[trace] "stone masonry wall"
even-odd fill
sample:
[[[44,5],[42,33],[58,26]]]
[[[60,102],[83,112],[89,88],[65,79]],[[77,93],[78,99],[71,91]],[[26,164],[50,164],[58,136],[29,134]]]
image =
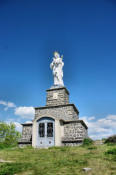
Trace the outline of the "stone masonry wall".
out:
[[[32,125],[24,125],[23,128],[21,141],[31,141],[32,139]]]
[[[79,122],[69,122],[65,124],[64,125],[64,138],[63,136],[62,140],[65,146],[66,145],[71,145],[69,146],[74,145],[81,144],[84,138],[86,138],[88,135],[87,128],[83,125],[82,124],[82,123],[78,121]]]
[[[60,88],[58,89],[53,89],[47,90],[46,105],[47,106],[54,106],[58,105],[69,104],[69,96],[68,91],[64,88]]]
[[[53,117],[57,119],[61,119],[66,121],[69,120],[73,120],[78,119],[78,115],[76,111],[74,109],[73,105],[67,105],[69,106],[65,105],[67,106],[50,107],[50,108],[45,107],[47,108],[36,108],[35,113],[35,119],[38,118],[40,118],[42,116],[46,116],[50,117],[49,116]]]

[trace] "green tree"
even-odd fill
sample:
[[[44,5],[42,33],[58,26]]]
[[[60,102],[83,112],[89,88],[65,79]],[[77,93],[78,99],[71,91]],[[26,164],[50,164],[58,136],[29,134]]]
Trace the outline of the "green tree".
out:
[[[16,132],[16,128],[14,124],[12,123],[8,124],[4,122],[0,122],[0,147],[3,147],[16,146],[21,135],[17,130]]]

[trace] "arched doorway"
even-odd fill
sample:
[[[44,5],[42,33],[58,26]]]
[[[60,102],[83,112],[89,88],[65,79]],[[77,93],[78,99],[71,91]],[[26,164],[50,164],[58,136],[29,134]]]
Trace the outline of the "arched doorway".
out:
[[[37,137],[37,146],[40,147],[47,147],[54,146],[55,138],[55,134],[54,127],[55,129],[54,125],[55,123],[54,119],[48,117],[44,117],[42,118],[37,121],[38,123],[38,128],[37,132],[38,130]]]

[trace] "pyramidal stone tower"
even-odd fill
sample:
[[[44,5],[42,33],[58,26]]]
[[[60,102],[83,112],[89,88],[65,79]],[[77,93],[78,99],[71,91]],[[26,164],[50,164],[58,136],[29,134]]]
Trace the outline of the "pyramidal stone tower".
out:
[[[47,92],[46,99],[46,105],[42,107],[35,107],[35,115],[33,120],[32,123],[28,123],[22,124],[23,128],[21,141],[20,139],[19,144],[19,146],[30,145],[31,145],[36,148],[42,147],[59,146],[64,146],[66,145],[73,146],[82,144],[84,137],[85,139],[88,135],[88,128],[84,121],[83,120],[79,120],[79,112],[75,105],[69,102],[69,92],[65,86],[64,87],[63,78],[63,67],[64,65],[63,60],[63,56],[62,56],[57,52],[55,52],[54,55],[52,62],[50,65],[51,70],[52,68],[54,82],[53,86],[49,89],[45,91]]]

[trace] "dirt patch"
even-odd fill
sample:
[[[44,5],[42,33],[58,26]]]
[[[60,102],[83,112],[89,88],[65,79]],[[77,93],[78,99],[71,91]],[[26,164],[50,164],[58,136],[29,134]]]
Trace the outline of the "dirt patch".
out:
[[[10,163],[14,161],[9,161],[1,159],[0,158],[0,163]]]

